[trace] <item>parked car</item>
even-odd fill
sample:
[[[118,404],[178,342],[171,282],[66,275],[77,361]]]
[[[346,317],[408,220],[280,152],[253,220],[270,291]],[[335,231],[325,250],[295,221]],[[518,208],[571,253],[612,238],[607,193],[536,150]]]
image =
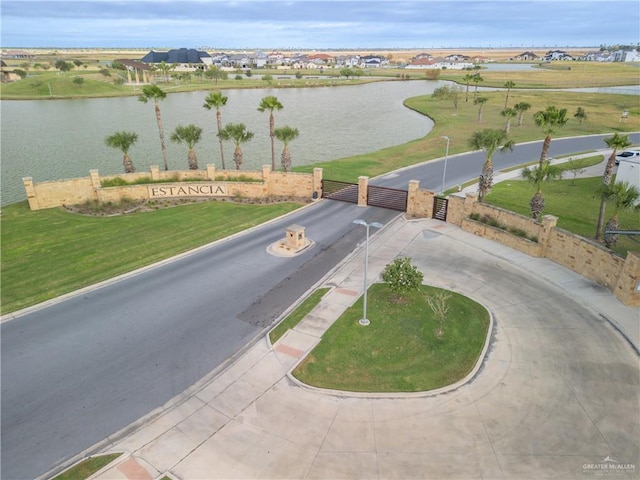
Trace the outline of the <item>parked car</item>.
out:
[[[628,159],[634,157],[640,157],[640,150],[626,150],[616,155],[615,162],[616,166],[617,165],[621,162],[620,161],[624,159]]]

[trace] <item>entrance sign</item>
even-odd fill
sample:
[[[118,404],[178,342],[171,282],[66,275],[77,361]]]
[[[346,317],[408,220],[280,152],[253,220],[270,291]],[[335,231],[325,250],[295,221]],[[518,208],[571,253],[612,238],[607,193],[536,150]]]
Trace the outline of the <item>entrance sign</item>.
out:
[[[198,184],[191,185],[160,185],[156,186],[150,185],[148,186],[149,192],[149,198],[189,197],[200,197],[223,196],[228,196],[228,192],[227,185],[210,183]]]

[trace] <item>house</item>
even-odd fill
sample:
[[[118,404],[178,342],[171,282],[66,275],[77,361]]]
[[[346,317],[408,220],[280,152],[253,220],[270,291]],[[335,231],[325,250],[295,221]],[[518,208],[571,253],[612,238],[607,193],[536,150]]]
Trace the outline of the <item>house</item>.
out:
[[[459,54],[451,54],[443,58],[448,61],[450,62],[454,62],[469,61],[470,57],[465,55]]]
[[[526,51],[516,56],[511,58],[510,60],[523,61],[535,61],[540,59],[540,57],[536,54],[532,52],[528,51]]]
[[[206,52],[193,49],[179,48],[181,49],[173,49],[166,52],[159,52],[151,51],[143,57],[140,61],[149,64],[158,64],[164,62],[168,64],[175,64],[179,66],[178,69],[189,69],[190,66],[199,64],[212,65],[213,61],[212,57]]]
[[[16,81],[21,79],[20,75],[19,75],[13,71],[9,70],[7,65],[2,59],[1,63],[0,74],[0,79],[2,83],[6,83]]]
[[[431,60],[423,59],[419,60],[415,60],[404,67],[408,69],[439,69],[443,70],[447,69],[454,70],[459,70],[470,69],[474,67],[474,64],[470,62],[460,62],[450,61],[442,57],[438,57]]]
[[[422,60],[424,59],[429,60],[433,60],[433,56],[431,54],[424,52],[422,52],[413,57],[412,61],[415,60]]]
[[[567,53],[563,51],[559,50],[553,50],[546,53],[543,59],[546,61],[572,61],[573,57]]]
[[[35,55],[25,51],[21,50],[11,50],[7,51],[3,51],[2,53],[2,57],[10,59],[24,59],[31,60],[36,57],[35,56]]]

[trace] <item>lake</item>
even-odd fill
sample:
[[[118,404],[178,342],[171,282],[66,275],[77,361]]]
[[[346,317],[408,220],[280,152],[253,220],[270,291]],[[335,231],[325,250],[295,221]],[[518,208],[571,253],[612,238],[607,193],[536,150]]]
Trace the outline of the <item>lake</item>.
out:
[[[244,123],[255,135],[251,141],[243,145],[244,159],[243,169],[258,169],[271,163],[271,150],[269,132],[269,113],[256,110],[262,98],[268,95],[275,95],[285,108],[274,113],[276,127],[287,125],[299,129],[300,135],[289,144],[294,165],[304,165],[371,152],[424,137],[433,127],[432,120],[403,106],[403,100],[409,97],[431,94],[443,81],[389,81],[360,85],[335,87],[282,89],[269,88],[224,90],[229,102],[221,109],[223,123]],[[138,134],[138,141],[129,152],[138,172],[147,171],[152,164],[164,168],[153,102],[145,104],[131,97],[67,100],[1,101],[0,106],[2,115],[1,142],[1,204],[5,205],[26,199],[21,178],[31,176],[34,182],[88,176],[91,169],[98,169],[103,175],[123,173],[121,151],[105,146],[105,138],[118,131],[130,131]],[[221,168],[215,111],[201,107],[209,91],[170,94],[160,103],[170,170],[187,169],[187,145],[173,143],[168,140],[176,126],[192,123],[203,128],[203,137],[196,147],[200,169],[210,162]],[[229,142],[225,144],[225,161],[227,168],[235,168],[232,159],[234,144]],[[276,140],[277,168],[283,145]]]

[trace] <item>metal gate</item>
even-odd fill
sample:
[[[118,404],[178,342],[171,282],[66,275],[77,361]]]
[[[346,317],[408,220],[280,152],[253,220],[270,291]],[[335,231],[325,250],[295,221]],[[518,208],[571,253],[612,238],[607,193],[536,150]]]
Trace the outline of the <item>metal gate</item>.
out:
[[[434,199],[434,204],[433,213],[432,217],[439,220],[446,221],[448,200],[446,198],[435,196]]]
[[[385,187],[375,186],[369,185],[367,193],[367,205],[402,211],[406,211],[407,205],[408,191]]]
[[[322,197],[325,198],[353,203],[358,203],[358,184],[324,179],[322,181]]]

